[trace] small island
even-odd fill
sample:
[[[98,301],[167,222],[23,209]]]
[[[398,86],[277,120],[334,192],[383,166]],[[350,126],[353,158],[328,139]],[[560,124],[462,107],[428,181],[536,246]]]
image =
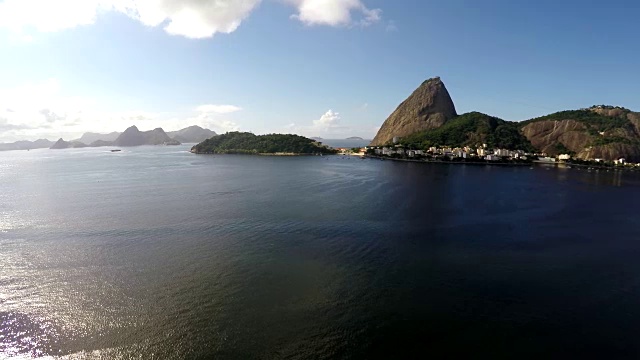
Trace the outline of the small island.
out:
[[[201,154],[238,154],[261,155],[281,155],[283,156],[331,154],[335,154],[336,150],[329,148],[321,143],[308,138],[297,135],[283,134],[256,135],[252,133],[244,132],[230,132],[225,134],[219,135],[206,140],[194,146],[191,150],[192,153]]]

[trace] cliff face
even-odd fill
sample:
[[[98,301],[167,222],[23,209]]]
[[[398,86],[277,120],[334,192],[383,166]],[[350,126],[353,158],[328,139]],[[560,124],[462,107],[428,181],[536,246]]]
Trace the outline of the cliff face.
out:
[[[384,145],[392,142],[394,137],[404,137],[415,133],[440,127],[449,120],[457,116],[455,106],[443,82],[437,77],[426,81],[417,89],[403,102],[398,107],[383,124],[378,133],[370,145],[375,146]]]
[[[590,140],[591,136],[586,132],[587,128],[583,124],[573,120],[569,120],[553,121],[549,120],[530,123],[522,128],[522,133],[532,144],[537,150],[553,155],[557,155],[556,145],[559,143],[563,144],[566,148],[576,153],[582,151]]]
[[[589,109],[560,112],[524,122],[522,128],[522,132],[539,151],[552,155],[557,155],[564,152],[573,152],[578,157],[584,159],[592,159],[599,158],[607,160],[615,160],[623,157],[629,161],[640,161],[640,113],[635,113],[620,107],[595,106]]]
[[[636,144],[616,143],[611,144],[589,147],[582,150],[577,156],[583,159],[596,159],[615,160],[621,158],[631,161],[636,162],[640,161],[640,146]]]

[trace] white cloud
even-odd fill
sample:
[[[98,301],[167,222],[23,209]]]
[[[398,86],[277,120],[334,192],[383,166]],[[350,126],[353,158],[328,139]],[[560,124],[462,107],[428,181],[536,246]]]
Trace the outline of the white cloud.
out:
[[[93,24],[101,12],[115,11],[122,12],[148,26],[153,27],[162,26],[167,33],[197,39],[213,37],[217,33],[229,34],[235,31],[241,24],[260,4],[263,0],[5,0],[0,3],[0,28],[8,28],[20,39],[27,41],[32,40],[31,30],[42,32],[53,32]],[[297,8],[297,14],[292,16],[308,25],[346,26],[357,24],[366,26],[380,21],[382,11],[378,9],[368,9],[361,0],[283,0]]]
[[[324,114],[322,115],[320,119],[313,121],[313,126],[319,130],[327,131],[328,130],[337,127],[339,122],[341,118],[339,113],[333,111],[333,110],[329,110]]]
[[[349,127],[340,125],[341,118],[341,114],[332,110],[328,110],[318,119],[314,120],[308,125],[298,125],[295,123],[291,123],[282,128],[287,131],[301,134],[307,136],[318,136],[329,137],[344,133],[349,129]]]
[[[185,122],[197,124],[211,129],[219,133],[223,133],[231,131],[238,131],[240,128],[238,124],[232,120],[224,116],[228,116],[228,114],[242,110],[240,107],[229,105],[201,105],[195,109],[197,113],[196,116],[188,118]]]
[[[4,0],[0,5],[0,27],[4,27],[18,33],[23,33],[32,28],[41,32],[53,32],[85,25],[93,24],[100,12],[109,11],[118,11],[124,13],[148,26],[153,27],[163,25],[166,32],[173,35],[179,35],[191,38],[208,38],[213,36],[217,33],[230,33],[236,30],[240,25],[259,4],[262,0]]]
[[[254,9],[260,4],[261,0],[140,0],[129,5],[126,13],[139,20],[146,25],[154,27],[167,22],[164,28],[167,33],[174,35],[180,35],[190,38],[208,38],[213,36],[217,33],[232,33],[238,28],[243,20],[247,18]]]
[[[367,26],[380,21],[382,16],[382,10],[378,9],[368,9],[361,0],[289,0],[289,2],[295,5],[298,9],[298,13],[292,17],[308,25],[346,26],[356,24]],[[359,20],[353,20],[353,13],[359,13]]]
[[[113,131],[122,131],[132,125],[136,125],[142,130],[149,130],[160,126],[167,131],[177,130],[192,125],[197,125],[209,128],[218,132],[239,130],[239,126],[230,116],[242,108],[231,105],[201,105],[184,114],[172,114],[141,111],[107,112],[95,110],[99,102],[92,99],[64,95],[62,86],[55,78],[38,83],[33,83],[11,88],[0,88],[0,143],[21,140],[34,140],[40,138],[55,140],[62,137],[68,140],[78,138],[83,133],[88,131],[105,133]]]
[[[207,104],[205,105],[198,106],[195,110],[202,113],[208,113],[227,114],[237,112],[242,110],[242,108],[232,105],[219,105]]]
[[[392,20],[388,22],[385,28],[385,31],[388,32],[394,32],[398,31],[398,27],[396,25],[395,21]]]

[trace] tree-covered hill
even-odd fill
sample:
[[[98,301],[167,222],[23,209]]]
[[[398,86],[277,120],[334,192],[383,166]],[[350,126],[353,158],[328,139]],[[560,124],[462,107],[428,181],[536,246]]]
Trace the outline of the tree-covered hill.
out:
[[[640,114],[621,107],[598,105],[587,109],[563,111],[522,122],[522,132],[540,151],[553,155],[564,153],[574,154],[579,158],[586,159],[601,158],[607,160],[614,160],[622,157],[630,161],[640,161]]]
[[[603,132],[617,128],[631,128],[632,126],[628,119],[616,116],[605,116],[591,110],[584,109],[582,110],[572,110],[562,111],[525,121],[520,123],[522,127],[532,123],[543,121],[555,121],[572,120],[584,124],[589,128],[599,132]]]
[[[400,139],[401,144],[415,148],[427,148],[433,146],[448,146],[452,147],[475,146],[486,144],[491,148],[501,148],[513,150],[535,151],[533,147],[526,137],[524,137],[520,131],[520,125],[514,122],[510,122],[478,112],[471,112],[459,116],[449,121],[438,128],[413,134]]]
[[[199,153],[234,154],[273,154],[277,153],[300,154],[334,153],[335,151],[311,139],[296,135],[282,134],[255,135],[251,133],[243,132],[231,132],[221,135],[215,136],[196,145],[192,148],[192,152]]]

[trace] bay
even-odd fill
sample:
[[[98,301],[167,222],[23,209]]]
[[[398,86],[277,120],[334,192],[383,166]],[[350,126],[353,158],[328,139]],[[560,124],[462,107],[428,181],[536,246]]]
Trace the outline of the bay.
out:
[[[187,146],[130,148],[114,154],[104,148],[2,152],[0,156],[0,357],[129,358],[181,359],[186,358],[369,358],[481,356],[504,357],[581,356],[636,357],[640,351],[635,336],[640,328],[640,225],[637,220],[640,176],[630,173],[535,167],[501,167],[405,163],[334,156],[298,157],[207,156],[190,154]]]

